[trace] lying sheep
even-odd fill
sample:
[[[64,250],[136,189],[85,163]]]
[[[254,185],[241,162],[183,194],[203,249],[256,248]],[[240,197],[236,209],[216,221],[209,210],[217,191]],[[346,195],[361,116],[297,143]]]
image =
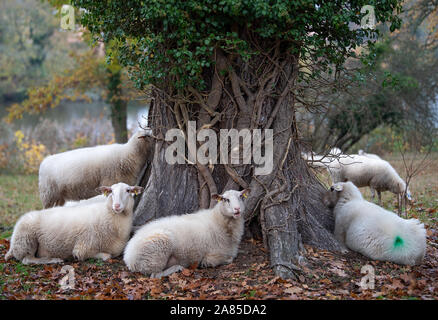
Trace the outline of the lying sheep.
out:
[[[40,166],[39,173],[39,187],[40,197],[44,208],[56,206],[61,206],[68,200],[76,200],[87,199],[97,195],[96,188],[103,185],[111,185],[118,182],[123,182],[131,185],[135,184],[137,178],[148,156],[152,149],[153,142],[151,137],[141,131],[134,134],[126,144],[115,144],[84,148],[77,149],[49,156],[44,159]]]
[[[335,229],[334,233],[337,240],[352,250],[360,253],[374,260],[380,260],[389,261],[401,264],[411,265],[420,264],[425,254],[426,246],[426,232],[423,224],[416,219],[405,220],[397,215],[363,199],[362,195],[356,186],[350,182],[334,184],[324,196],[323,201],[333,211],[335,218]]]
[[[129,238],[132,226],[134,201],[133,195],[143,192],[143,187],[131,186],[123,183],[119,183],[108,187],[99,187],[100,192],[108,196],[105,202],[98,202],[66,207],[56,207],[39,211],[28,212],[21,217],[16,224],[12,235],[10,249],[6,255],[5,261],[13,257],[25,264],[34,263],[38,264],[59,263],[66,259],[73,257],[79,260],[90,258],[99,258],[105,260],[121,254]]]
[[[147,224],[137,231],[134,236],[127,244],[124,254],[124,260],[129,270],[141,272],[155,278],[159,278],[181,270],[195,263],[199,263],[201,267],[213,267],[218,265],[231,263],[237,254],[244,228],[243,212],[244,208],[243,199],[250,190],[246,189],[242,191],[229,190],[220,195],[212,195],[219,202],[212,209],[204,209],[192,214],[164,217]]]

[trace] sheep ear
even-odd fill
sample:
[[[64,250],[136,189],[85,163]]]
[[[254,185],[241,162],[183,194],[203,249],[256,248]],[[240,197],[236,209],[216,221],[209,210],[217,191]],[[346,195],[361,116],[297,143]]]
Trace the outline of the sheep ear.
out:
[[[143,192],[144,190],[144,188],[139,186],[133,186],[128,189],[130,193],[135,194],[133,195],[137,195]]]
[[[211,198],[218,201],[219,202],[224,199],[223,198],[223,197],[217,194],[213,194],[212,193]]]
[[[343,190],[343,186],[339,184],[338,184],[334,186],[334,190],[337,191],[342,191]]]
[[[111,187],[103,186],[99,187],[95,190],[98,192],[105,195],[106,196],[107,196],[112,193],[112,191]]]
[[[251,190],[252,189],[247,188],[245,189],[240,192],[241,196],[243,196],[244,198],[248,198],[246,197],[250,194]]]

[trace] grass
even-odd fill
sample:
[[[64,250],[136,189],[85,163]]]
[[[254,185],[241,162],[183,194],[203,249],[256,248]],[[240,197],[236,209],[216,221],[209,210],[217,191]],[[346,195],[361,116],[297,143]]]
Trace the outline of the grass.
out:
[[[2,173],[0,176],[0,238],[10,238],[13,226],[17,220],[22,214],[32,210],[38,210],[42,208],[38,192],[38,175],[12,174],[6,174]],[[412,193],[415,201],[408,211],[408,216],[418,218],[428,225],[434,225],[438,224],[438,152],[430,155],[428,159],[429,165],[420,172],[413,180],[410,187]],[[391,155],[384,155],[383,158],[390,162],[403,178],[405,173],[403,162],[399,154],[393,154]],[[391,192],[385,192],[382,194],[383,206],[387,209],[396,211],[396,198]],[[328,186],[330,185],[330,180],[326,172],[319,175],[322,182]],[[362,188],[361,190],[367,200],[371,200],[371,194],[369,188]],[[407,155],[408,159],[412,155]]]
[[[0,237],[4,238],[10,236],[10,230],[21,215],[29,211],[43,209],[39,198],[38,189],[38,175],[12,174],[0,174]]]

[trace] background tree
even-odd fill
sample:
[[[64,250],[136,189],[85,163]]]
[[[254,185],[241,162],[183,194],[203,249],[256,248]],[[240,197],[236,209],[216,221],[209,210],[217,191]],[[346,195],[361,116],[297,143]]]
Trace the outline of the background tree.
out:
[[[79,54],[71,53],[76,63],[72,66],[59,73],[53,74],[53,78],[42,85],[31,87],[26,91],[26,98],[22,102],[13,104],[7,109],[8,113],[7,120],[11,122],[15,119],[21,118],[24,113],[34,114],[43,112],[60,104],[63,99],[73,101],[81,99],[91,102],[89,94],[93,92],[99,94],[110,106],[110,110],[111,122],[114,130],[116,142],[123,143],[127,141],[127,105],[129,100],[138,96],[138,91],[133,88],[130,84],[126,74],[118,62],[113,60],[109,63],[104,58],[102,46]]]
[[[327,150],[333,146],[339,147],[346,152],[365,136],[371,133],[377,128],[388,127],[398,131],[406,131],[406,136],[413,136],[420,126],[424,138],[423,145],[430,144],[430,137],[436,137],[437,110],[436,105],[438,94],[438,75],[435,71],[438,66],[437,48],[433,41],[436,37],[434,18],[437,11],[433,2],[407,1],[404,5],[406,12],[402,15],[404,23],[401,30],[391,33],[385,25],[378,26],[383,35],[382,39],[368,50],[373,59],[365,59],[360,65],[351,57],[347,63],[349,68],[339,75],[338,85],[342,88],[335,93],[328,91],[317,92],[320,96],[313,98],[319,102],[312,113],[302,113],[301,133],[315,151]],[[310,84],[313,88],[319,84]],[[353,78],[361,81],[352,82]]]
[[[121,1],[74,0],[73,5],[87,9],[81,21],[96,38],[105,42],[114,41],[118,43],[117,57],[123,65],[127,66],[137,87],[141,89],[151,84],[152,105],[149,122],[157,139],[154,158],[150,172],[143,180],[146,188],[136,211],[136,225],[166,215],[185,213],[212,205],[211,194],[233,188],[250,187],[252,191],[247,201],[246,221],[258,220],[269,247],[272,267],[277,275],[290,278],[298,268],[302,253],[302,242],[328,249],[341,249],[331,233],[333,220],[320,200],[324,189],[301,159],[296,120],[297,83],[304,80],[299,63],[301,57],[308,57],[319,64],[321,72],[329,72],[341,68],[346,58],[354,54],[354,49],[379,31],[370,29],[350,28],[351,24],[360,24],[362,5],[374,4],[377,22],[390,21],[392,31],[399,26],[400,20],[395,14],[401,10],[400,1],[286,1],[234,0],[212,1],[206,0],[170,1]],[[198,128],[274,129],[274,170],[270,175],[254,176],[254,165],[218,165],[206,167],[199,163],[183,165],[168,165],[164,158],[166,144],[163,139],[167,129],[180,127],[186,133],[188,120],[197,120]],[[311,73],[310,78],[317,79],[322,73]]]
[[[50,40],[56,28],[56,18],[51,14],[50,5],[38,3],[35,5],[34,1],[29,0],[19,1],[2,1],[0,4],[0,102],[8,103],[22,100],[25,96],[27,88],[36,83],[40,83],[46,79],[49,74],[53,60],[49,58],[50,63],[47,63],[48,58],[49,48],[52,44]]]

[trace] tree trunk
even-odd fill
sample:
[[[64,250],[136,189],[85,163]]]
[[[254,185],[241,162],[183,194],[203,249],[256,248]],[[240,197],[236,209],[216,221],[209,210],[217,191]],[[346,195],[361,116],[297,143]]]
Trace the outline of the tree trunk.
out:
[[[110,105],[111,115],[111,121],[115,136],[115,141],[118,143],[123,143],[127,142],[128,138],[127,123],[127,101],[120,98],[122,94],[120,85],[121,85],[121,71],[113,72],[108,69],[108,95],[107,100]]]
[[[149,121],[157,141],[154,158],[151,165],[150,174],[144,183],[145,191],[136,209],[135,226],[159,217],[192,212],[199,208],[212,206],[211,194],[231,189],[239,189],[250,186],[251,192],[246,201],[245,217],[247,224],[257,221],[260,225],[265,243],[270,251],[270,260],[275,273],[284,278],[294,277],[305,254],[302,244],[307,243],[317,247],[333,250],[341,250],[332,233],[334,224],[332,217],[321,201],[324,188],[308,169],[301,157],[295,114],[294,86],[297,80],[298,57],[290,53],[290,48],[279,42],[273,43],[259,42],[255,46],[265,49],[266,54],[254,55],[247,61],[217,50],[214,55],[215,65],[204,77],[209,89],[206,93],[190,87],[184,92],[174,92],[169,88],[153,90],[153,103]],[[187,135],[187,124],[189,120],[197,121],[197,128],[226,129],[273,129],[273,171],[266,175],[254,175],[255,164],[230,165],[218,164],[211,166],[197,164],[168,165],[163,156],[167,144],[164,140],[166,129],[181,128]]]

